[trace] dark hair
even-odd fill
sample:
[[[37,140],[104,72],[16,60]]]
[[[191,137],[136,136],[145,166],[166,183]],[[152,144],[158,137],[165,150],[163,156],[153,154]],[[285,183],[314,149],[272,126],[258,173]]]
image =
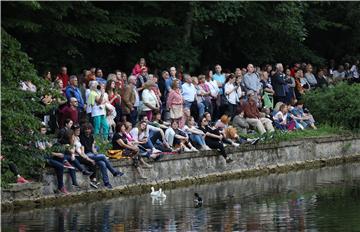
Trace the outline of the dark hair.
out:
[[[71,121],[73,121],[69,118],[66,118],[64,122],[65,125],[69,123]]]
[[[235,78],[235,76],[232,72],[231,74],[229,74],[225,82],[226,83],[228,83],[230,80],[231,79]]]
[[[126,126],[124,122],[120,122],[116,124],[115,131],[116,133],[120,133],[121,132],[121,128],[123,125],[126,129]]]
[[[179,122],[178,121],[173,119],[172,121],[171,119],[171,124],[170,124],[172,127],[173,123],[177,123],[179,127]]]
[[[72,130],[66,130],[64,133],[64,134],[62,138],[62,143],[65,144],[71,144],[71,139],[74,134],[74,131]]]
[[[80,128],[80,125],[79,124],[75,124],[72,126],[72,130],[75,130]]]

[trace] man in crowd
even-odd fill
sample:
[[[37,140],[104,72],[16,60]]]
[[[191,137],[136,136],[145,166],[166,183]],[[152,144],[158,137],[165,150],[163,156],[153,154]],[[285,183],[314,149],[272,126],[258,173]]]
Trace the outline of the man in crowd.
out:
[[[64,106],[60,111],[59,109],[59,124],[60,128],[63,128],[65,125],[65,119],[69,119],[68,118],[72,120],[74,124],[78,124],[78,108],[77,110],[78,105],[78,101],[75,97],[71,97],[68,105]]]
[[[62,80],[63,84],[63,86],[64,90],[67,86],[69,81],[69,77],[67,73],[67,67],[63,66],[63,68],[62,66],[60,72],[56,78],[58,80]]]
[[[287,84],[285,80],[285,75],[283,72],[283,66],[281,63],[277,63],[279,64],[276,64],[276,72],[272,79],[272,83],[275,94],[274,103],[281,102],[285,103],[286,97],[286,92],[287,94],[286,87],[287,89]]]
[[[79,119],[83,117],[83,114],[85,108],[86,110],[86,106],[84,103],[80,89],[78,87],[78,80],[76,76],[75,75],[71,75],[73,76],[70,76],[70,85],[67,86],[65,91],[66,97],[69,103],[72,97],[76,99],[77,99],[78,107],[77,105]]]

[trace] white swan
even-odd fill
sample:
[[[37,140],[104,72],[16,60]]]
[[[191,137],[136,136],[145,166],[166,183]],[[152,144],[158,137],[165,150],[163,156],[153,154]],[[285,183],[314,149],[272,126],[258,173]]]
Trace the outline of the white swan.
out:
[[[155,191],[153,186],[152,188],[151,186],[151,196],[154,197],[158,197],[160,193],[160,191]]]
[[[161,198],[166,198],[166,195],[163,193],[161,187],[158,192],[159,192],[159,193],[158,197]]]

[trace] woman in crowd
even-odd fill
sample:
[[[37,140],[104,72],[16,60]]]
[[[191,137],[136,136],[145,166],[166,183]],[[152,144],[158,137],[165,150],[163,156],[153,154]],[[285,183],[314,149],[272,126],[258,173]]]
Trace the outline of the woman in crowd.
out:
[[[142,71],[145,67],[147,70],[145,58],[140,58],[138,63],[136,64],[135,65],[132,71],[132,74],[136,76],[139,76],[137,75],[141,74]]]
[[[231,118],[226,115],[222,115],[220,119],[216,122],[215,127],[217,129],[223,134],[224,138],[223,137],[224,142],[232,145],[236,147],[238,147],[241,142],[238,134],[236,128],[229,126],[229,123]]]
[[[228,109],[229,115],[232,119],[235,116],[237,104],[239,100],[237,93],[237,91],[240,87],[241,90],[241,86],[237,86],[234,84],[236,80],[234,75],[232,74],[230,74],[227,78],[225,82],[224,93],[224,97],[226,97],[228,101]]]
[[[295,93],[297,100],[300,100],[305,93],[305,92],[310,90],[310,85],[307,80],[303,75],[303,72],[300,68],[295,74],[295,85],[296,83]]]
[[[167,143],[174,149],[172,150],[176,150],[180,149],[180,151],[190,152],[193,151],[198,151],[195,147],[194,148],[190,142],[189,143],[189,139],[186,134],[186,133],[180,130],[178,121],[174,120],[172,120],[171,125],[165,132],[165,136]]]
[[[170,116],[171,120],[179,120],[182,118],[183,114],[183,99],[179,86],[179,80],[175,79],[172,84],[172,88],[168,95],[167,102],[167,108],[168,108],[170,112]]]
[[[158,110],[160,110],[160,104],[158,98],[152,88],[155,84],[151,79],[144,84],[144,89],[142,93],[142,97],[143,105],[142,109],[143,115],[144,113],[151,122],[153,115],[153,111]]]
[[[199,129],[204,132],[206,145],[213,149],[215,149],[219,150],[221,155],[223,156],[227,163],[229,163],[233,161],[232,159],[228,157],[225,151],[223,141],[222,143],[223,138],[223,134],[222,136],[217,129],[215,129],[211,128],[208,124],[209,123],[205,116],[201,119]]]
[[[105,87],[103,84],[97,85],[97,82],[93,83],[92,82],[92,87],[90,91],[88,99],[88,103],[91,107],[91,114],[92,120],[94,127],[94,135],[98,135],[100,132],[101,127],[102,129],[102,135],[105,140],[109,139],[108,138],[109,132],[109,126],[106,117],[106,109],[105,102],[106,104],[105,95]]]
[[[133,161],[133,165],[138,172],[140,176],[140,178],[144,179],[148,179],[143,174],[141,167],[140,169],[140,164],[141,164],[146,168],[150,168],[153,166],[148,164],[147,164],[140,155],[138,146],[135,145],[130,142],[129,141],[127,136],[126,135],[126,128],[124,123],[118,123],[116,126],[116,132],[113,137],[112,142],[113,150],[123,150],[123,155],[131,157]]]
[[[280,107],[278,112],[273,116],[274,122],[274,124],[276,128],[281,130],[282,131],[290,131],[294,130],[296,125],[295,123],[291,118],[288,113],[288,109],[286,104],[282,104]]]
[[[151,125],[159,128],[161,128],[162,130],[166,130],[170,125],[170,123],[162,120],[161,117],[161,113],[159,111],[155,111],[154,114],[153,121],[148,123]]]
[[[305,75],[304,75],[307,81],[310,85],[311,88],[315,88],[317,84],[317,81],[313,73],[312,74],[313,68],[311,64],[307,64],[306,67],[306,71]]]
[[[212,113],[213,112],[211,100],[211,93],[209,85],[205,82],[205,75],[199,75],[198,80],[198,86],[200,91],[200,96],[201,96],[203,100],[203,104],[205,105],[205,111]],[[195,79],[194,80],[195,83],[197,80]]]
[[[183,129],[187,134],[191,141],[197,144],[201,147],[201,150],[212,150],[206,145],[204,137],[206,137],[205,136],[204,132],[198,129],[195,122],[194,117],[190,116],[191,117],[188,117],[185,125]]]

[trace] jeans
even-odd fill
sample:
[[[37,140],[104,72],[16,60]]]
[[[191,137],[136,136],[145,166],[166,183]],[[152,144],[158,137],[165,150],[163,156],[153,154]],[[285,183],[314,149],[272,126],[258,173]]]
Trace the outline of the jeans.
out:
[[[190,109],[193,102],[190,102],[185,100],[184,103],[184,110],[186,108]]]
[[[65,159],[64,158],[52,157],[53,158],[48,158],[46,159],[47,163],[55,169],[56,177],[57,177],[58,187],[59,190],[64,187],[63,175],[64,173],[64,167],[63,163]],[[76,177],[76,173],[74,169],[69,169],[69,173],[71,177],[73,185],[77,185]]]
[[[138,113],[137,111],[137,107],[134,107],[134,110],[130,112],[130,114],[128,120],[129,121],[131,122],[133,127],[135,127],[137,122]]]
[[[190,137],[191,141],[193,141],[201,146],[205,145],[205,141],[203,136],[196,134],[190,134],[189,139]]]
[[[102,132],[103,132],[102,134],[104,139],[108,139],[109,130],[109,126],[105,115],[101,115],[93,117],[94,131],[94,135],[95,135],[99,134],[100,130],[101,126],[103,130]]]
[[[206,105],[205,107],[205,102],[201,102],[196,105],[198,105],[199,117],[200,118],[202,118],[203,114],[204,116]]]
[[[115,174],[117,172],[112,166],[105,156],[104,154],[99,154],[87,153],[86,155],[91,159],[95,161],[96,163],[100,168],[100,172],[101,172],[104,184],[108,184],[109,183],[109,179],[107,171],[107,169],[113,174]]]

